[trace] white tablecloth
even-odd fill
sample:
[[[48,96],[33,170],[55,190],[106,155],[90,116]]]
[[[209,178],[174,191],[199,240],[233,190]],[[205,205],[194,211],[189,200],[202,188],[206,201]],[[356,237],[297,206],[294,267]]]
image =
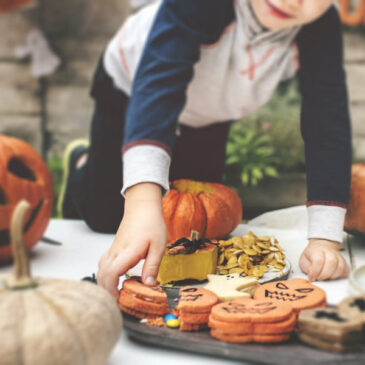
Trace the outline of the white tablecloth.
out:
[[[52,245],[41,242],[35,246],[31,253],[32,272],[34,276],[75,279],[79,280],[96,272],[98,260],[101,255],[112,243],[113,235],[93,233],[82,221],[62,220],[56,220],[52,219],[46,232],[45,236],[61,242],[60,246]],[[299,256],[306,244],[305,234],[306,226],[306,212],[305,207],[296,207],[265,214],[253,220],[248,224],[239,225],[233,233],[235,235],[241,235],[250,230],[259,235],[274,235],[279,241],[292,265],[293,271],[290,277],[306,277],[300,271],[298,264]],[[149,365],[156,364],[163,365],[194,364],[198,365],[233,364],[237,362],[182,352],[142,345],[131,340],[123,333],[109,360],[110,365],[122,364],[126,365],[133,364]],[[315,283],[327,292],[329,304],[335,304],[349,295],[348,286],[348,280],[338,280],[336,281]],[[356,265],[365,264],[365,244],[358,239],[348,239],[345,235],[344,256],[350,261],[347,243],[350,242]],[[0,267],[0,274],[10,272],[12,268],[8,265]]]

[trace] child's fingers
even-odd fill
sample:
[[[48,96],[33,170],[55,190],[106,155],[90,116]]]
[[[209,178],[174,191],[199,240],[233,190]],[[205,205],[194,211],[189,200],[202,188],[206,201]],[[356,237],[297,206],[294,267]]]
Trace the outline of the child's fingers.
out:
[[[334,279],[343,278],[347,277],[349,274],[349,268],[347,262],[341,257],[339,260],[336,270],[334,273],[332,278]]]
[[[321,251],[317,251],[312,254],[311,261],[311,265],[308,271],[308,279],[311,281],[315,281],[318,277],[322,270],[325,262],[324,253]]]
[[[310,262],[305,254],[306,253],[303,253],[300,258],[299,265],[302,271],[302,272],[307,274],[310,268],[311,264],[311,262]]]
[[[142,278],[143,282],[147,285],[156,285],[156,280],[158,273],[159,268],[163,254],[165,249],[165,245],[150,245],[150,247],[143,267]]]
[[[140,258],[134,254],[130,254],[127,250],[123,250],[112,261],[107,264],[109,265],[103,267],[100,276],[102,280],[102,284],[101,285],[115,297],[118,298],[118,289],[119,277],[125,274],[129,269],[137,264]]]
[[[318,280],[325,280],[333,278],[333,276],[336,270],[339,260],[339,258],[337,254],[327,252],[325,255],[325,261],[323,267],[321,271],[317,277]]]

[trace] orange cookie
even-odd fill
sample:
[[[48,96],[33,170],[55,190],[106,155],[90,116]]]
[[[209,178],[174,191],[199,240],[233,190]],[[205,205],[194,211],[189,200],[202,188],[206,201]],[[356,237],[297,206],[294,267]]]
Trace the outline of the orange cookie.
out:
[[[285,333],[293,331],[296,323],[296,315],[292,314],[289,318],[285,320],[280,322],[268,323],[260,323],[244,322],[235,324],[217,320],[211,315],[208,323],[209,327],[219,330],[226,333],[235,334],[260,334],[264,335],[269,334],[278,334]]]
[[[210,332],[211,336],[221,341],[227,342],[240,343],[248,343],[253,341],[253,336],[250,334],[245,335],[241,335],[227,334],[218,330],[212,329]]]
[[[210,311],[212,307],[218,302],[218,298],[216,294],[210,291],[203,288],[196,287],[192,287],[188,286],[180,289],[179,294],[179,302],[176,308],[180,311],[192,312],[197,313],[205,313]]]
[[[143,312],[158,315],[163,315],[168,313],[169,309],[167,303],[164,304],[145,301],[130,294],[122,290],[119,297],[119,305],[122,306],[127,307],[131,309],[139,312]]]
[[[125,306],[120,304],[120,309],[124,312],[132,316],[143,319],[153,319],[157,317],[157,315],[153,314],[146,313],[144,312],[140,312]]]
[[[292,316],[293,310],[290,305],[270,300],[257,300],[246,298],[244,299],[237,299],[233,301],[221,303],[212,308],[211,314],[215,319],[227,322],[262,322],[266,323],[279,322],[287,319]]]
[[[122,290],[126,291],[126,292],[139,298],[148,301],[152,301],[152,302],[165,304],[167,300],[167,296],[165,292],[161,288],[160,286],[155,286],[151,287],[143,284],[140,277],[133,277],[124,281]]]
[[[254,295],[254,299],[271,299],[269,300],[290,304],[297,313],[304,309],[313,308],[326,305],[326,293],[320,288],[314,285],[310,281],[303,279],[293,279],[288,281],[281,281],[264,284],[257,289]]]
[[[209,319],[210,312],[200,313],[199,313],[180,311],[180,320],[182,320],[186,322],[196,324],[207,323]]]

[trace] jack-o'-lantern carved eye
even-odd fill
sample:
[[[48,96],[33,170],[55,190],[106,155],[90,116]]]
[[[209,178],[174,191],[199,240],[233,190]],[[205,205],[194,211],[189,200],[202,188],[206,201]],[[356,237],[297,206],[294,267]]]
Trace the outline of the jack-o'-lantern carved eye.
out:
[[[300,289],[296,289],[294,290],[300,293],[309,293],[313,291],[315,289],[311,288],[298,288]]]
[[[8,171],[19,178],[31,181],[36,181],[36,177],[32,170],[27,166],[24,163],[21,159],[14,157],[12,158],[11,158],[8,164]]]
[[[289,288],[283,283],[280,282],[276,284],[276,287],[279,289],[285,290],[289,290]]]
[[[0,205],[5,205],[7,202],[7,198],[3,189],[0,186]]]

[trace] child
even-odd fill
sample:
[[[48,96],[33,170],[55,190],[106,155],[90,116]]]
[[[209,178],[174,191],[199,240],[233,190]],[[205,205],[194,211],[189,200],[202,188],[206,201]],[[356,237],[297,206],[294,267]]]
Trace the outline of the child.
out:
[[[131,16],[106,48],[95,75],[92,91],[95,103],[89,149],[79,141],[69,146],[67,187],[61,203],[64,217],[84,219],[93,230],[104,232],[117,232],[112,245],[99,261],[98,283],[117,296],[118,278],[141,259],[146,258],[142,276],[144,283],[154,285],[167,238],[160,200],[168,190],[168,179],[187,178],[215,182],[221,181],[224,165],[226,141],[230,122],[256,110],[268,100],[280,81],[293,76],[300,64],[298,73],[302,98],[301,129],[305,144],[307,167],[309,242],[300,259],[300,267],[311,280],[337,279],[348,275],[348,266],[339,251],[349,194],[351,155],[350,125],[342,53],[342,43],[339,17],[332,0],[166,0],[155,2]]]

